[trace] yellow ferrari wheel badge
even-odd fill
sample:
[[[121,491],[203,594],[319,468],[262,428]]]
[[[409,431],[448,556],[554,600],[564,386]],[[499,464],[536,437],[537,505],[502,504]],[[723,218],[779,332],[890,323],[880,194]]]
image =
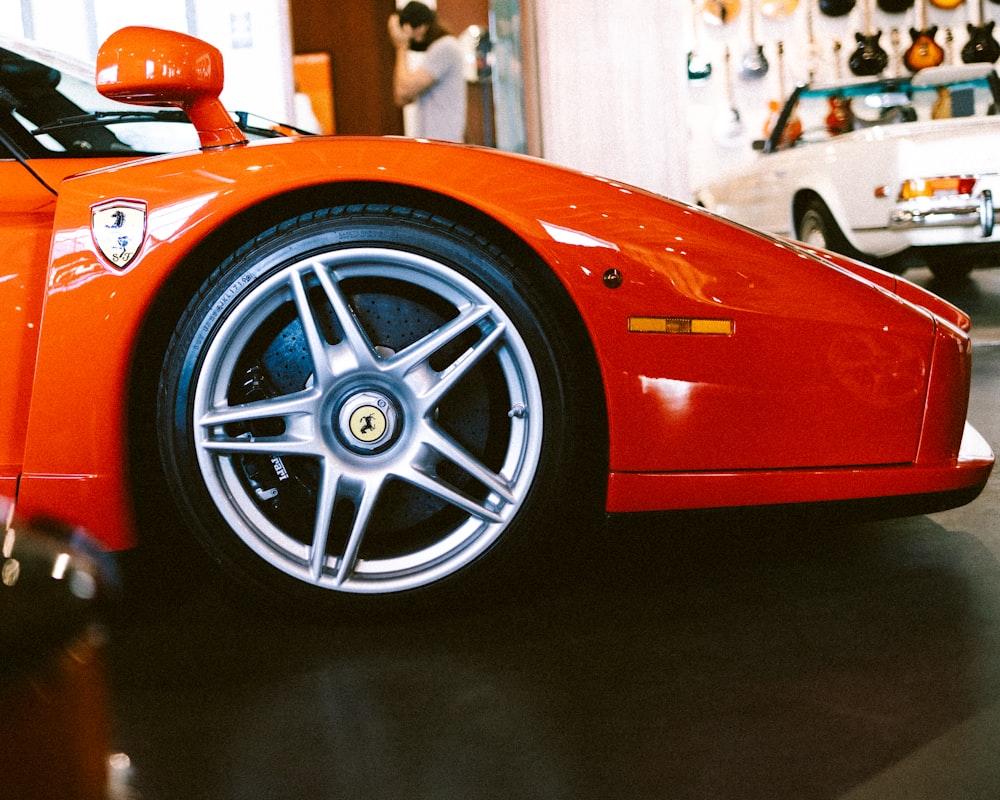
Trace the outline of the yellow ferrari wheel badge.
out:
[[[368,444],[376,442],[385,434],[387,427],[386,415],[374,405],[363,405],[352,412],[350,419],[350,429],[353,435],[361,442]]]

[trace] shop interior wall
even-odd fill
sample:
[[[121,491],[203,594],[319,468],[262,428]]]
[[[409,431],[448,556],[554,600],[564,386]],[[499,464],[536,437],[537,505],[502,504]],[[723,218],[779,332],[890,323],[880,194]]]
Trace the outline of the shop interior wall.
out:
[[[681,0],[631,0],[626,4],[594,0],[535,0],[535,18],[543,151],[545,159],[678,197],[688,195],[686,97]]]
[[[394,104],[392,96],[392,75],[394,55],[386,30],[387,18],[396,10],[396,0],[290,0],[294,53],[325,52],[330,53],[337,133],[365,135],[402,134],[404,130],[402,113]],[[440,19],[456,34],[473,25],[488,26],[489,0],[438,0],[436,7]],[[478,87],[470,85],[470,142],[481,144],[484,138],[483,119]]]

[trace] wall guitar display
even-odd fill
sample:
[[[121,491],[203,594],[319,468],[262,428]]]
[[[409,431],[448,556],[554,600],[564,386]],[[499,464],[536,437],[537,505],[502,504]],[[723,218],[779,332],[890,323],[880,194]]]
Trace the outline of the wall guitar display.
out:
[[[744,78],[762,77],[767,74],[769,67],[764,51],[764,44],[758,40],[755,30],[755,19],[758,14],[778,23],[793,18],[802,7],[809,16],[815,7],[827,17],[845,16],[855,9],[858,0],[746,0],[746,10],[742,5],[743,0],[691,0],[694,13],[713,26],[727,26],[744,13],[748,18],[750,43],[742,60],[740,72]],[[966,0],[874,0],[879,11],[893,15],[902,14],[916,7],[920,25],[909,28],[911,43],[899,60],[911,72],[953,61],[936,41],[939,25],[927,23],[927,4],[946,11],[951,11],[964,4]],[[865,29],[854,33],[858,46],[849,59],[851,70],[857,76],[873,76],[881,73],[894,61],[880,44],[881,30],[873,29],[871,21],[871,0],[863,0]],[[967,21],[968,39],[959,52],[963,63],[996,63],[1000,58],[1000,44],[994,34],[996,22],[984,13],[984,0],[976,0],[978,23]],[[700,50],[695,30],[695,47],[689,55],[689,78],[696,81],[706,79],[711,73],[711,64]],[[806,56],[810,63],[807,74],[816,74],[816,54],[822,50],[814,40],[810,25],[809,41]],[[990,0],[991,4],[1000,5],[1000,0]]]
[[[706,79],[713,69],[707,57],[712,54],[722,75],[725,97],[712,125],[715,143],[728,148],[745,143],[745,123],[732,82],[738,69],[742,78],[757,78],[778,72],[779,86],[785,70],[789,39],[802,43],[794,48],[797,64],[794,71],[810,82],[874,76],[898,77],[943,64],[1000,62],[1000,43],[995,35],[996,21],[985,9],[1000,5],[1000,0],[970,0],[969,20],[956,19],[956,10],[964,0],[781,0],[690,0],[691,15],[716,28],[705,50],[700,53],[696,18],[694,33],[694,48],[689,56],[688,79],[694,82]],[[750,43],[739,47],[746,54],[740,59],[730,46],[735,39],[746,40],[747,32],[727,33],[738,28],[731,23],[746,16]],[[863,31],[851,29],[857,24],[855,14],[842,21],[827,19],[817,29],[812,22],[817,11],[827,18],[844,17],[854,10],[863,15]],[[784,41],[778,45],[777,62],[767,65],[771,45],[767,32]],[[891,15],[905,14],[911,42],[904,50],[905,24],[896,24]],[[852,53],[841,38],[846,28],[858,43]],[[891,56],[880,42],[883,32],[878,22],[883,23],[891,41]],[[761,120],[765,132],[774,121],[774,107]],[[763,36],[758,37],[755,23],[762,18],[766,21]],[[807,37],[795,33],[799,20],[804,21]],[[968,40],[960,48],[961,27],[968,31]],[[948,98],[941,98],[939,113],[945,113]],[[721,43],[725,42],[725,70],[722,69]],[[928,20],[928,6],[934,6],[936,17]],[[943,29],[944,46],[935,40]]]

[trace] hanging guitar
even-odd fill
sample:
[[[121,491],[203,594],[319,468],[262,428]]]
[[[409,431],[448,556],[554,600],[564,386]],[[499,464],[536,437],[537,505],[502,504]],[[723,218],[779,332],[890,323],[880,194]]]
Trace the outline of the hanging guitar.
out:
[[[942,86],[936,88],[937,96],[931,110],[931,119],[947,119],[953,117],[952,108],[952,98],[950,90],[946,87]]]
[[[931,4],[938,8],[946,10],[951,10],[956,8],[964,2],[964,0],[928,0]]]
[[[900,14],[905,12],[914,5],[914,0],[877,0],[877,5],[880,10],[887,13],[896,14]]]
[[[693,35],[692,46],[687,55],[687,76],[690,81],[705,81],[712,75],[712,64],[701,54],[700,41],[700,31],[696,14],[692,12],[692,31]],[[697,0],[692,0],[692,5],[696,6]]]
[[[744,130],[742,119],[740,113],[735,104],[732,80],[730,51],[728,45],[724,48],[724,73],[727,104],[720,113],[714,127],[714,136],[717,143],[724,147],[735,147],[742,143]]]
[[[791,17],[796,9],[799,0],[763,0],[761,7],[762,14],[769,19],[782,19]]]
[[[853,10],[855,4],[855,0],[819,0],[819,9],[825,15],[831,17],[838,17],[846,15]],[[995,1],[1000,3],[1000,0]]]
[[[777,41],[777,62],[778,98],[769,102],[769,115],[764,127],[764,139],[770,139],[775,127],[779,122],[786,98],[784,77],[783,48],[783,41]],[[782,128],[777,147],[783,148],[792,145],[802,134],[802,124],[797,112],[797,108],[792,108],[788,118]]]
[[[967,22],[967,28],[969,35],[969,40],[963,47],[961,51],[961,58],[964,63],[995,63],[1000,56],[1000,45],[993,35],[995,20],[985,20],[983,0],[979,0],[978,5],[979,18],[980,22],[977,26]]]
[[[835,93],[828,98],[829,110],[825,120],[827,131],[832,135],[839,135],[850,132],[853,128],[854,117],[851,105],[851,98]]]
[[[857,76],[872,76],[880,74],[888,66],[888,55],[879,43],[881,30],[872,31],[870,0],[865,0],[864,11],[866,33],[856,32],[855,36],[858,46],[854,53],[850,56],[848,63],[852,73]]]
[[[737,18],[741,7],[740,0],[703,0],[702,5],[702,16],[704,20],[710,24],[718,26],[729,24]]]
[[[806,9],[806,21],[808,40],[808,49],[807,70],[808,82],[812,83],[821,71],[823,64],[823,57],[820,46],[815,37],[814,30],[813,6],[810,2]]]
[[[742,61],[740,73],[744,79],[758,79],[767,74],[769,67],[762,45],[756,41],[755,26],[755,13],[754,0],[749,0],[747,9],[750,44]]]
[[[903,59],[905,65],[912,72],[916,72],[921,69],[940,65],[944,59],[944,50],[934,41],[938,26],[934,25],[928,26],[926,18],[926,0],[920,0],[919,10],[920,10],[921,29],[910,28],[912,43],[905,53]]]
[[[894,27],[890,30],[890,35],[891,57],[890,61],[891,67],[890,73],[892,77],[901,77],[903,68],[902,61],[901,35],[898,28]]]

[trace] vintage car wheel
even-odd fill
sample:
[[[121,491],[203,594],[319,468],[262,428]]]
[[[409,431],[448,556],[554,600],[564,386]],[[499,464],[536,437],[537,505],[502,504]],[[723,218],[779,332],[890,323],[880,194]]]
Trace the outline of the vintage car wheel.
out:
[[[797,239],[811,246],[828,249],[840,253],[853,256],[854,252],[834,220],[832,215],[824,203],[819,200],[811,200],[806,205],[797,222]]]
[[[179,322],[165,360],[158,416],[161,453],[169,486],[197,536],[229,573],[282,599],[318,601],[435,594],[432,589],[471,584],[515,561],[518,539],[532,539],[532,552],[580,505],[580,494],[601,495],[591,487],[568,487],[595,448],[593,396],[578,323],[550,272],[518,269],[507,256],[484,239],[446,221],[402,209],[347,207],[309,214],[275,227],[240,249],[207,280]]]

